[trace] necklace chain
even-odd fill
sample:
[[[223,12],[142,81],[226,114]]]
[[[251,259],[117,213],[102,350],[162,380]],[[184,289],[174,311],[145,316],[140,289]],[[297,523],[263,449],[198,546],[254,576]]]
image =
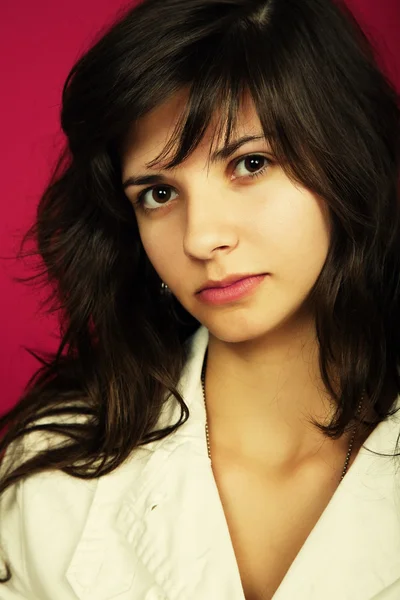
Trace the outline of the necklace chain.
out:
[[[207,410],[205,392],[205,374],[206,360],[204,360],[201,375],[202,391],[206,414],[206,419],[205,428],[207,444],[208,456],[211,461],[211,451],[210,444],[208,423],[207,416]],[[355,439],[356,431],[356,425],[353,430],[352,436],[349,445],[340,481],[343,479],[346,474],[351,456],[352,451]],[[357,416],[362,408],[364,394],[362,394],[357,410]],[[205,359],[207,355],[207,351],[205,357]]]

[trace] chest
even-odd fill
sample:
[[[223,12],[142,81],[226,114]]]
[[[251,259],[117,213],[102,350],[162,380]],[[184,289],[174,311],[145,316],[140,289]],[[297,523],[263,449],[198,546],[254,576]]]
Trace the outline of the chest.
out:
[[[305,477],[298,476],[291,478],[281,479],[268,477],[256,470],[237,466],[218,464],[213,466],[214,475],[229,531],[237,563],[246,600],[270,600],[278,588],[289,568],[328,504],[338,485],[338,474],[329,470],[313,476],[310,471]]]

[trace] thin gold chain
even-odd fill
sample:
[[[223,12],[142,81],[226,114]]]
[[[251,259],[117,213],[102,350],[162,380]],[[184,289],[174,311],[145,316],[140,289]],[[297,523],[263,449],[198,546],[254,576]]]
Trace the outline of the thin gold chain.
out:
[[[211,452],[209,434],[207,415],[207,410],[205,394],[205,377],[206,359],[207,353],[206,353],[202,369],[201,378],[203,397],[205,407],[206,415],[206,419],[205,428],[207,444],[208,456],[211,461]],[[354,443],[355,439],[356,431],[357,426],[354,426],[353,433],[350,442],[343,469],[340,480],[341,482],[346,474],[351,456]],[[362,408],[363,403],[364,393],[361,397],[357,410],[357,416]]]

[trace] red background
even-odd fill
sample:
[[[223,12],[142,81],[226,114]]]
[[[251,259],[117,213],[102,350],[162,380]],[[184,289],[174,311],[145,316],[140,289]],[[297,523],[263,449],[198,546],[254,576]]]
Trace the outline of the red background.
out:
[[[63,3],[51,0],[1,0],[0,13],[0,72],[1,76],[0,117],[1,144],[0,151],[1,194],[0,245],[0,400],[0,413],[15,403],[32,373],[39,365],[21,346],[50,350],[56,347],[58,330],[55,316],[51,317],[39,313],[39,301],[44,295],[25,285],[13,282],[12,277],[29,275],[29,268],[13,260],[22,234],[31,223],[39,197],[46,182],[62,139],[59,124],[60,97],[63,83],[73,63],[90,45],[94,35],[113,18],[119,9],[130,3],[119,0],[69,0]],[[347,0],[350,6],[381,53],[388,74],[400,90],[400,0]]]

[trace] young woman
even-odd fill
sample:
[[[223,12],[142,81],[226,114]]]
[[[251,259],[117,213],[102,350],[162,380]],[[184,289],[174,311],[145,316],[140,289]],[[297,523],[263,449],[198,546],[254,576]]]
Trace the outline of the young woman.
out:
[[[399,196],[400,116],[398,96],[381,71],[368,42],[347,8],[330,0],[147,0],[122,16],[74,66],[64,87],[61,121],[68,143],[38,208],[37,220],[24,239],[35,239],[43,265],[37,276],[51,285],[53,309],[60,309],[62,339],[57,354],[46,358],[17,405],[1,419],[0,540],[3,570],[1,600],[294,600],[392,600],[400,598],[400,472],[399,468],[400,240]]]

